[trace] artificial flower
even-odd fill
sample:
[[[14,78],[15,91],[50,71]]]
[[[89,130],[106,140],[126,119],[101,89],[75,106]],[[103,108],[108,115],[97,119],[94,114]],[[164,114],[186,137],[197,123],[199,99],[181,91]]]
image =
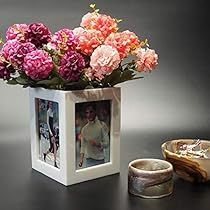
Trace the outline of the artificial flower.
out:
[[[39,80],[47,78],[52,70],[54,65],[53,64],[52,58],[50,57],[48,53],[42,50],[34,50],[26,55],[24,59],[23,68],[27,76],[34,80]]]
[[[120,57],[118,52],[116,49],[111,46],[107,45],[101,45],[94,50],[90,58],[90,67],[93,69],[95,77],[99,78],[101,80],[104,76],[109,74],[115,69],[119,66],[120,61]]]
[[[142,71],[154,70],[158,63],[158,55],[154,52],[156,51],[148,48],[146,49],[142,48],[138,48],[135,52],[135,54],[137,57],[136,63],[136,67],[137,71],[141,72]]]
[[[65,80],[73,81],[78,80],[84,67],[85,67],[85,61],[83,57],[80,53],[73,51],[69,51],[64,54],[64,55],[61,59],[60,63],[60,67],[58,69],[58,74]]]
[[[47,26],[46,26],[42,23],[32,23],[28,25],[28,29],[25,36],[27,41],[32,43],[38,48],[42,47],[43,45],[48,43],[51,39],[51,33]]]
[[[26,37],[25,36],[28,29],[28,25],[26,24],[15,24],[11,26],[7,29],[6,34],[6,38],[7,42],[9,40],[15,39],[21,42],[25,42],[26,41]]]
[[[90,12],[85,15],[84,15],[80,24],[80,26],[81,26],[87,29],[93,29],[101,31],[102,34],[104,39],[111,33],[113,33],[117,31],[118,30],[117,21],[117,20],[107,15],[103,14],[101,14],[94,12],[90,13]]]
[[[64,52],[71,50],[75,50],[75,49],[77,45],[77,41],[76,37],[73,32],[72,30],[65,28],[56,32],[52,37],[51,44],[54,48],[55,49],[62,53],[66,53]]]
[[[114,33],[111,34],[106,38],[105,43],[106,44],[116,48],[118,51],[120,55],[121,60],[122,59],[126,57],[134,50],[138,47],[140,42],[138,37],[132,32],[128,30],[126,30],[126,31]]]

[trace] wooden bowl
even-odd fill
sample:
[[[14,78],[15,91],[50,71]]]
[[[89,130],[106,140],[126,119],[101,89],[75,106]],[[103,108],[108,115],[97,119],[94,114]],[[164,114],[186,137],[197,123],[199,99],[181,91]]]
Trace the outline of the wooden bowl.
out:
[[[185,180],[192,182],[205,182],[210,180],[210,141],[206,140],[181,139],[177,139],[179,140],[171,140],[166,142],[161,145],[162,152],[165,159],[166,160],[172,164],[174,170],[177,175]]]

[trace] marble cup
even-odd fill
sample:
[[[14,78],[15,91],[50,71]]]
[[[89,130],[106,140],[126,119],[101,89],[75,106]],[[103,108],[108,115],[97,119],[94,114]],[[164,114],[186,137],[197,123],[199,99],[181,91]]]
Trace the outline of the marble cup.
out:
[[[134,160],[129,163],[128,170],[128,190],[131,194],[145,198],[161,198],[167,196],[171,194],[173,190],[173,168],[172,164],[164,160],[147,158],[148,159],[140,159]]]

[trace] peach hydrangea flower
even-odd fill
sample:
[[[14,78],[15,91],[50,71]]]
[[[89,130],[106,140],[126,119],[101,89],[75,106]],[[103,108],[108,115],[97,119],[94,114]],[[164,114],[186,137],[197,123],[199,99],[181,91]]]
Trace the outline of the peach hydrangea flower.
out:
[[[77,49],[82,53],[87,55],[91,55],[94,49],[98,47],[98,46],[102,44],[103,36],[101,32],[93,29],[91,30],[86,30],[77,28],[73,31],[74,33],[78,39],[78,44]]]
[[[125,31],[116,33],[113,33],[108,36],[105,41],[105,44],[109,45],[116,48],[118,51],[121,59],[122,59],[128,56],[129,54],[130,53],[138,47],[139,47],[140,42],[138,37],[132,32],[128,30]]]
[[[85,30],[85,29],[81,27],[77,27],[73,29],[73,34],[77,37],[79,37]]]
[[[109,16],[104,14],[100,14],[96,12],[92,12],[91,14],[90,12],[85,15],[84,15],[80,24],[80,26],[81,26],[87,29],[95,29],[101,31],[104,38],[104,39],[111,33],[113,33],[117,31],[118,29],[117,24],[117,20]]]
[[[138,59],[136,61],[136,67],[137,71],[141,72],[143,71],[154,70],[158,63],[158,55],[154,52],[156,51],[148,48],[146,49],[140,48],[139,48],[134,51],[136,52],[134,52]]]
[[[100,46],[96,48],[90,58],[90,67],[94,70],[93,75],[99,79],[101,79],[100,80],[104,78],[104,75],[107,75],[111,73],[114,69],[118,68],[120,62],[120,58],[119,54],[117,50],[111,46],[107,45],[100,45]]]

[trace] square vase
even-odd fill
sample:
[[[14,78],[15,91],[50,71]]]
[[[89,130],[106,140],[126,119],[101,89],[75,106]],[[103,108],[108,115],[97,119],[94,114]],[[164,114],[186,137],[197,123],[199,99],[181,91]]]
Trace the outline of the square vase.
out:
[[[32,168],[57,181],[67,186],[89,180],[121,172],[120,171],[120,105],[121,95],[119,86],[112,88],[88,89],[70,91],[54,90],[39,88],[29,88],[30,102],[31,143]]]

